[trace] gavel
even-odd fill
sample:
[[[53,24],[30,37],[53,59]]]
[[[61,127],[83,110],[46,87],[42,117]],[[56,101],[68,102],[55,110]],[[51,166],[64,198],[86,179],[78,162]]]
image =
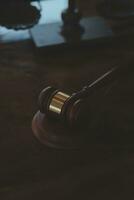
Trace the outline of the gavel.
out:
[[[88,105],[86,105],[86,100],[96,93],[101,89],[119,79],[128,75],[132,72],[133,68],[133,61],[128,60],[130,61],[126,61],[119,65],[118,64],[101,76],[96,80],[90,84],[84,87],[79,91],[70,95],[63,92],[50,86],[45,88],[40,94],[39,97],[39,112],[34,119],[34,122],[33,129],[37,136],[41,135],[40,140],[42,140],[44,132],[48,137],[49,134],[48,125],[46,130],[43,130],[46,128],[45,125],[47,119],[47,123],[50,123],[50,129],[53,129],[52,128],[56,121],[56,129],[57,127],[57,123],[60,130],[60,126],[62,127],[62,131],[64,132],[64,128],[68,130],[70,132],[74,132],[74,127],[80,125],[80,122],[79,117],[81,114],[83,110],[83,105],[88,107]],[[57,135],[55,128],[53,130],[56,133],[53,135],[52,130],[50,132],[57,141],[60,138]],[[65,129],[65,135],[63,132],[62,136],[66,138],[68,133]],[[86,113],[86,117],[88,118],[89,113]],[[73,135],[69,135],[69,138],[73,137]],[[36,128],[35,125],[35,120],[37,125]],[[39,129],[37,131],[37,126],[38,126]],[[44,122],[44,116],[46,120]],[[59,135],[60,135],[61,138],[61,132]],[[62,141],[64,140],[62,137]],[[44,140],[43,138],[43,142],[44,144]],[[85,111],[83,112],[86,112],[86,108]],[[40,114],[41,118],[39,116]],[[83,137],[83,135],[80,136]],[[46,133],[47,130],[47,135]],[[74,138],[73,141],[75,140]]]

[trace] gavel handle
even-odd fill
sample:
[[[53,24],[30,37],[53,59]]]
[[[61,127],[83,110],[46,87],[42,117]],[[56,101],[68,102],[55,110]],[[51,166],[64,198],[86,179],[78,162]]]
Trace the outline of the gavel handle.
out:
[[[72,100],[75,100],[80,98],[83,99],[88,97],[93,93],[106,86],[111,83],[115,80],[119,80],[118,79],[123,77],[125,76],[132,71],[132,68],[134,71],[134,66],[133,66],[130,61],[130,63],[127,62],[127,64],[125,63],[121,65],[123,66],[117,65],[115,66],[111,69],[96,80],[89,85],[85,86],[83,89],[73,95],[72,96]]]
[[[124,62],[122,65],[117,65],[110,70],[104,74],[99,78],[95,81],[89,85],[84,87],[83,89],[78,92],[71,95],[69,99],[64,103],[63,112],[64,114],[61,116],[66,117],[66,121],[68,121],[71,125],[78,121],[79,116],[82,110],[81,110],[86,99],[87,98],[91,96],[100,89],[105,87],[107,86],[114,81],[124,77],[130,74],[134,68],[132,64],[133,63],[129,61],[129,63]]]

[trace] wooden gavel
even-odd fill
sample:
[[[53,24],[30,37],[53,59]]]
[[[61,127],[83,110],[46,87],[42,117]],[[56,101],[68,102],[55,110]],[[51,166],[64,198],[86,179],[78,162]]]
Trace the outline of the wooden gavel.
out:
[[[65,123],[69,124],[73,125],[72,124],[76,123],[79,113],[81,104],[83,103],[86,98],[91,96],[91,95],[112,82],[117,79],[126,75],[126,73],[130,71],[130,68],[127,63],[127,65],[122,64],[124,65],[120,66],[115,66],[110,70],[95,81],[89,85],[86,86],[81,90],[71,95],[69,95],[56,89],[53,87],[48,87],[44,89],[41,93],[39,97],[39,107],[41,112],[46,114],[49,117],[55,118],[60,120]]]
[[[98,94],[98,90],[99,91],[112,83],[116,80],[118,80],[123,77],[127,78],[128,74],[129,76],[133,69],[134,71],[133,65],[133,61],[124,61],[123,64],[114,66],[111,70],[104,74],[91,84],[86,86],[81,90],[71,95],[69,95],[53,87],[47,87],[40,93],[39,98],[39,110],[34,117],[32,124],[32,128],[35,135],[41,143],[46,144],[49,146],[59,148],[75,148],[79,146],[84,145],[85,147],[85,141],[89,141],[86,138],[90,131],[86,128],[89,123],[90,118],[92,121],[92,112],[94,109],[89,113],[89,106],[94,107],[94,101],[90,101],[94,95],[94,94]],[[82,119],[84,115],[84,120]],[[100,101],[100,97],[99,100],[96,101]],[[84,143],[83,141],[84,138]]]

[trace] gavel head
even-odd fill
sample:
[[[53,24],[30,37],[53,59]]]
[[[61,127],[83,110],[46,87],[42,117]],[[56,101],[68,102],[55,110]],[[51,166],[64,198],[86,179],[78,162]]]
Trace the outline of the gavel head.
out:
[[[47,87],[40,93],[39,98],[39,109],[40,111],[36,113],[33,119],[32,124],[32,129],[37,139],[42,143],[47,145],[48,146],[59,148],[76,148],[85,145],[86,141],[89,136],[88,127],[90,123],[90,119],[92,122],[92,110],[89,105],[90,101],[89,101],[85,99],[78,93],[70,95],[67,94],[58,90],[53,87]]]
[[[78,115],[82,101],[81,99],[75,99],[72,97],[76,94],[71,95],[61,92],[61,91],[49,86],[42,91],[39,96],[39,108],[41,113],[45,113],[48,118],[54,118],[59,120],[70,125],[75,124],[77,120],[78,116]]]
[[[79,117],[79,111],[81,107],[82,99],[75,98],[73,98],[77,96],[75,94],[69,95],[56,89],[53,87],[47,87],[40,93],[39,98],[39,111],[35,115],[32,121],[32,129],[36,137],[41,143],[51,147],[67,149],[78,148],[83,144],[83,137],[82,139],[83,128],[82,131],[81,130],[76,124],[77,124],[77,120]]]

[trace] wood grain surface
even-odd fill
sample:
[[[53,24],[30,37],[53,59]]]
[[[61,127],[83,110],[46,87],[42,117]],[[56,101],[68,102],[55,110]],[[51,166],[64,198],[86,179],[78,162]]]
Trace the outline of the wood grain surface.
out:
[[[80,51],[71,53],[63,52],[62,55],[57,53],[50,55],[39,56],[35,50],[31,40],[27,41],[7,44],[0,44],[0,112],[0,161],[0,200],[45,200],[59,199],[63,200],[68,199],[90,199],[94,200],[101,199],[105,200],[125,199],[134,200],[134,194],[133,190],[134,182],[134,101],[134,83],[133,74],[120,81],[113,86],[111,90],[107,90],[107,94],[101,104],[101,111],[96,117],[94,122],[98,136],[100,133],[100,139],[95,145],[90,141],[89,147],[84,149],[69,151],[52,149],[42,145],[35,139],[31,129],[31,122],[34,115],[38,109],[37,104],[38,93],[45,87],[49,85],[53,85],[69,93],[76,91],[86,84],[91,82],[109,69],[115,64],[125,58],[134,57],[134,40],[128,38],[124,41],[117,45],[110,45],[96,49],[89,48],[84,51],[80,49]],[[115,136],[113,140],[111,134]]]

